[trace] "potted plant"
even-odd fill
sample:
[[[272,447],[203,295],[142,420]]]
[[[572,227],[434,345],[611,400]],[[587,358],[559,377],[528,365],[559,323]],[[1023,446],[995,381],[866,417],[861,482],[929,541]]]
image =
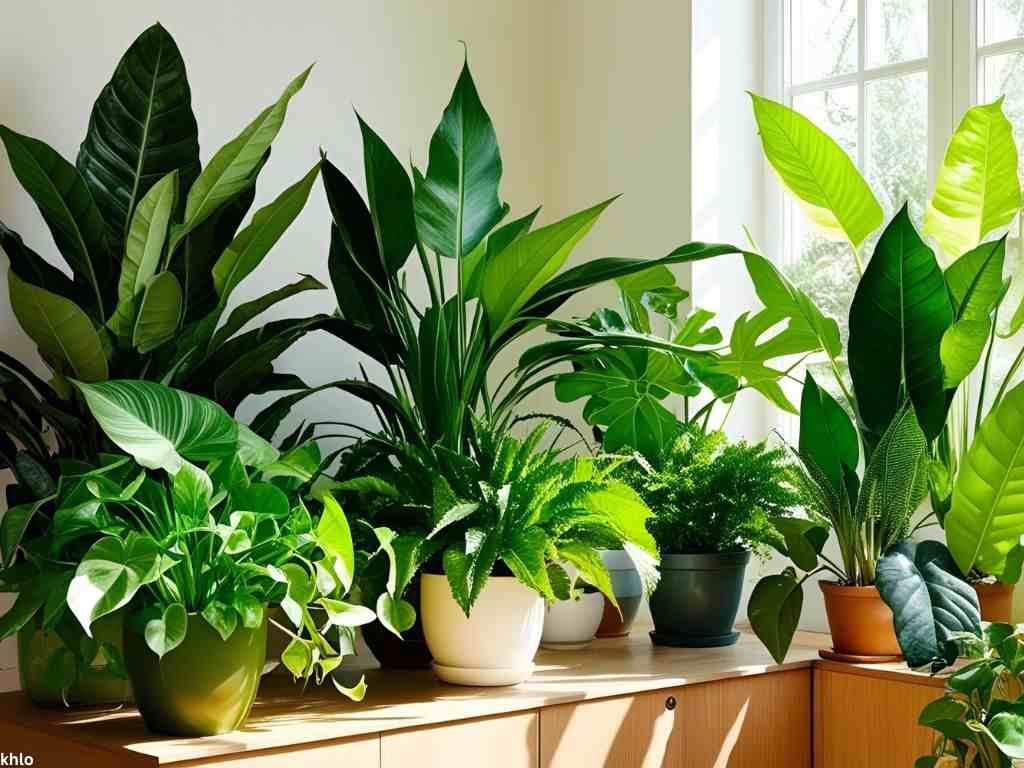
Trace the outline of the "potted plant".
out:
[[[553,650],[573,650],[587,647],[594,639],[604,618],[604,608],[606,599],[597,588],[587,583],[580,577],[578,569],[566,562],[558,563],[564,569],[569,580],[568,598],[547,604],[541,641],[541,647]],[[612,592],[615,596],[614,575],[609,570],[609,576],[612,581]]]
[[[655,628],[651,635],[655,644],[685,647],[732,645],[740,636],[733,628],[741,597],[746,567],[752,551],[763,556],[768,544],[782,539],[772,522],[783,525],[800,499],[791,485],[792,469],[781,449],[768,449],[764,443],[750,445],[742,441],[730,445],[722,431],[708,433],[690,424],[652,464],[643,459],[622,466],[619,474],[643,497],[654,513],[648,524],[661,555],[661,579],[649,601]]]
[[[342,508],[327,495],[317,523],[300,497],[289,498],[287,480],[308,478],[300,455],[282,456],[211,401],[151,382],[120,380],[95,384],[72,382],[108,438],[134,459],[123,482],[111,475],[89,480],[89,490],[122,525],[108,530],[81,556],[67,590],[67,605],[90,637],[96,622],[117,611],[125,610],[125,661],[140,712],[150,730],[171,735],[200,736],[228,732],[242,725],[253,702],[266,658],[267,606],[279,603],[293,626],[278,628],[292,636],[281,662],[298,677],[324,679],[336,669],[350,646],[354,628],[375,618],[371,610],[343,601],[352,584],[355,562],[351,538]],[[361,701],[365,682],[350,690],[334,682],[343,694]]]

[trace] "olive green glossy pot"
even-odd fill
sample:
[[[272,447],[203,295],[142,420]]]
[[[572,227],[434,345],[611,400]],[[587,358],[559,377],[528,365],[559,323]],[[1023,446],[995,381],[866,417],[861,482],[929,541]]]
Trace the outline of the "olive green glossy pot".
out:
[[[143,635],[129,624],[124,633],[125,659],[139,711],[150,731],[176,736],[209,736],[233,731],[244,723],[254,702],[266,656],[267,636],[267,620],[258,628],[248,629],[239,624],[226,642],[200,614],[189,614],[186,637],[180,645],[160,659],[147,645]]]
[[[78,621],[68,610],[54,629],[43,629],[39,614],[18,632],[19,685],[35,705],[50,707],[122,704],[130,698],[130,686],[123,667],[123,647],[122,643],[123,613],[119,611],[99,619],[92,625],[93,639],[88,638]]]

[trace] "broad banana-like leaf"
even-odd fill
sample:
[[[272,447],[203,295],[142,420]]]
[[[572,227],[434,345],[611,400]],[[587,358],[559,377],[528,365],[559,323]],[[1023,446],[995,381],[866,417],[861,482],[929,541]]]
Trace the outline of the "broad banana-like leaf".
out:
[[[73,271],[76,283],[88,298],[86,308],[102,321],[106,318],[108,307],[113,304],[115,283],[109,277],[115,269],[108,242],[105,223],[87,185],[75,167],[44,142],[17,133],[4,126],[0,126],[0,137],[6,148],[12,169],[24,189],[34,200],[49,228],[59,250]]]
[[[121,338],[131,337],[138,312],[138,301],[146,286],[156,274],[159,267],[171,217],[175,209],[177,199],[178,171],[173,171],[151,187],[135,208],[127,236],[118,287],[118,302],[115,312],[108,322],[108,327]]]
[[[883,222],[883,211],[869,187],[846,152],[830,137],[801,114],[781,104],[751,93],[753,108],[766,157],[781,179],[825,237],[832,240],[848,240],[855,249]]]
[[[858,467],[860,452],[857,432],[848,415],[826,390],[819,387],[811,373],[806,372],[801,398],[799,446],[800,455],[811,462],[827,477],[837,495],[842,493],[845,485],[845,473],[843,467],[855,471]]]
[[[368,202],[376,238],[378,252],[385,268],[393,274],[402,268],[416,240],[416,226],[413,202],[413,190],[408,174],[383,140],[357,115],[363,142],[363,150]]]
[[[1008,392],[998,406],[985,419],[961,465],[954,489],[951,509],[945,520],[946,540],[961,570],[967,574],[974,566],[987,573],[999,576],[1005,565],[1007,554],[1017,545],[1024,530],[1024,383]]]
[[[313,184],[319,174],[319,163],[300,180],[285,190],[273,201],[256,212],[250,224],[238,234],[214,265],[213,270],[214,285],[223,303],[239,283],[255,269],[292,223],[304,207]]]
[[[193,183],[200,170],[197,122],[191,106],[191,95],[184,62],[174,39],[159,23],[142,32],[119,61],[110,81],[102,90],[93,107],[87,133],[78,154],[77,167],[89,188],[107,224],[112,252],[118,257],[122,253],[135,209],[153,185],[176,169],[186,190]]]
[[[312,290],[321,290],[326,287],[312,275],[302,275],[299,280],[276,289],[262,296],[239,305],[232,311],[224,325],[217,331],[210,344],[210,349],[214,350],[227,341],[245,326],[249,322],[277,303],[300,293]]]
[[[849,365],[861,417],[868,428],[880,434],[886,429],[899,410],[904,386],[915,409],[920,426],[929,439],[935,439],[943,428],[948,408],[946,399],[940,350],[943,335],[953,322],[953,310],[942,272],[931,249],[920,239],[905,205],[885,229],[855,294],[850,312]]]
[[[180,284],[174,274],[168,271],[160,273],[152,278],[146,286],[139,308],[132,336],[132,343],[140,353],[145,354],[157,348],[174,337],[179,326],[182,312],[182,292]]]
[[[204,461],[230,457],[237,452],[239,443],[239,426],[222,407],[210,400],[152,382],[139,380],[115,380],[94,384],[77,381],[72,382],[82,394],[90,411],[108,437],[144,468],[164,469],[173,476],[185,461]]]
[[[462,275],[463,298],[467,301],[480,295],[482,277],[484,268],[489,261],[519,238],[528,233],[540,209],[539,207],[523,217],[505,224],[495,230],[463,258]]]
[[[415,172],[414,206],[418,232],[425,245],[444,256],[460,258],[468,254],[493,228],[507,211],[498,198],[502,166],[495,130],[477,92],[467,62],[461,72],[450,101],[430,142],[426,178]]]
[[[84,381],[92,382],[105,380],[109,375],[107,359],[101,339],[89,316],[73,301],[23,281],[13,271],[9,271],[8,277],[11,307],[20,325],[38,346],[48,360],[66,364],[66,372]]]
[[[276,103],[263,110],[238,136],[223,147],[213,156],[189,190],[186,202],[184,226],[176,232],[171,244],[171,251],[180,239],[200,225],[217,209],[251,184],[251,174],[260,164],[283,124],[288,105],[291,99],[304,85],[312,67],[305,70],[288,85]]]
[[[990,104],[975,106],[967,111],[950,141],[936,181],[935,191],[926,208],[923,229],[924,235],[934,237],[947,255],[955,259],[978,245],[987,234],[1010,223],[1021,206],[1021,193],[1017,170],[1018,156],[1011,125],[1002,111],[1002,97]]]
[[[560,269],[577,243],[587,234],[601,214],[616,198],[612,198],[573,215],[529,233],[513,241],[509,246],[489,260],[485,266],[481,280],[481,297],[494,337],[499,336],[507,324]]]

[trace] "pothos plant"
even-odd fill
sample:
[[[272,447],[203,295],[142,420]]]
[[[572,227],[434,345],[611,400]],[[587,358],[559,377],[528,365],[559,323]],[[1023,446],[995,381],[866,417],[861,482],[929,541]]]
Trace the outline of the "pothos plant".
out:
[[[26,364],[0,351],[0,468],[11,467],[19,483],[9,495],[13,503],[53,494],[51,456],[96,460],[104,439],[68,380],[96,382],[120,378],[141,378],[179,387],[217,400],[231,412],[250,394],[305,386],[296,376],[273,373],[273,361],[301,335],[316,328],[331,329],[332,317],[325,315],[278,320],[242,333],[245,326],[274,304],[300,292],[324,287],[309,275],[227,311],[233,291],[258,267],[304,206],[318,173],[319,163],[242,225],[254,200],[257,177],[268,160],[271,145],[283,125],[289,102],[305,83],[309,69],[291,82],[280,96],[202,166],[199,158],[198,129],[184,62],[172,36],[158,24],[147,29],[126,52],[96,102],[75,165],[44,142],[0,125],[0,134],[14,175],[36,204],[70,273],[30,248],[17,233],[0,223],[0,246],[9,259],[8,285],[13,313],[53,374],[48,382],[35,375]]]
[[[926,222],[926,233],[960,239],[962,257],[945,271],[912,222],[906,204],[886,225],[865,268],[861,250],[866,239],[882,224],[883,212],[872,192],[844,151],[808,119],[780,104],[753,95],[754,110],[766,156],[786,186],[826,236],[850,243],[860,276],[850,313],[850,338],[845,362],[838,346],[826,350],[842,405],[808,373],[802,396],[799,450],[807,493],[812,499],[809,520],[786,534],[783,550],[797,566],[761,580],[751,597],[750,616],[753,627],[777,659],[784,657],[802,611],[802,585],[812,573],[829,572],[843,584],[876,585],[895,615],[897,635],[909,664],[945,664],[953,650],[948,639],[958,631],[978,631],[977,599],[947,549],[936,541],[919,545],[902,542],[917,526],[912,520],[934,479],[932,453],[945,431],[951,401],[988,341],[993,326],[985,321],[996,309],[1003,291],[989,289],[1000,243],[978,243],[998,221],[1008,222],[1019,206],[1019,188],[1009,195],[988,189],[991,133],[962,126],[952,146],[971,145],[971,161],[958,163],[957,193],[948,177],[937,188],[929,210],[945,211],[945,220],[932,213]],[[830,529],[837,533],[841,561],[836,562],[822,553]],[[849,367],[852,390],[841,373],[844,361]],[[989,116],[999,103],[977,109]],[[961,195],[956,205],[947,198],[950,194]],[[879,562],[888,551],[892,554],[883,567]],[[995,281],[1001,283],[1001,259]]]
[[[320,466],[315,445],[301,445],[285,456],[240,424],[214,402],[151,382],[120,380],[94,384],[72,381],[107,437],[131,457],[114,460],[77,483],[78,495],[65,498],[44,530],[56,553],[42,559],[39,551],[27,546],[28,559],[45,578],[28,580],[12,611],[21,620],[34,606],[44,611],[44,621],[63,610],[62,601],[35,584],[65,585],[66,606],[90,636],[96,619],[125,609],[129,628],[144,635],[148,648],[162,658],[185,640],[189,614],[200,614],[226,641],[239,626],[258,627],[265,621],[266,606],[279,603],[293,626],[279,628],[293,637],[281,660],[295,675],[323,681],[352,649],[354,627],[375,619],[372,611],[344,600],[353,583],[355,562],[349,527],[340,506],[328,495],[312,513],[297,492]],[[58,543],[70,536],[92,538],[92,544],[74,561],[60,561]],[[54,498],[23,511],[15,508],[15,526],[22,528]],[[358,700],[365,694],[364,682],[351,689],[335,684],[343,693]]]

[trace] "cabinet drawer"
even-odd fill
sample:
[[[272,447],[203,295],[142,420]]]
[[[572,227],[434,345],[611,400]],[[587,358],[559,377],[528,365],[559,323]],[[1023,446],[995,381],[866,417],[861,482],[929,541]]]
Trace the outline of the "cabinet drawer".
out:
[[[381,734],[381,768],[448,768],[465,765],[478,765],[490,768],[538,768],[539,714],[535,711],[521,714],[477,719],[441,726],[433,726]]]

